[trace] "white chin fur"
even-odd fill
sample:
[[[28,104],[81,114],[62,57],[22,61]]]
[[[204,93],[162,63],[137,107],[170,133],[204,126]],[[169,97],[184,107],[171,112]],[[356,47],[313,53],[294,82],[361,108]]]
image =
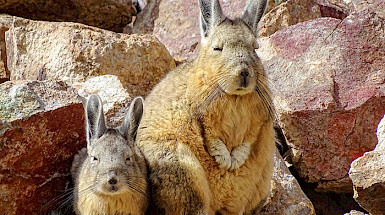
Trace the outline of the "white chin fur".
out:
[[[254,89],[250,87],[246,88],[239,89],[235,88],[231,89],[225,89],[222,87],[221,87],[223,91],[227,94],[232,95],[240,95],[240,96],[248,94],[252,92],[253,92]]]

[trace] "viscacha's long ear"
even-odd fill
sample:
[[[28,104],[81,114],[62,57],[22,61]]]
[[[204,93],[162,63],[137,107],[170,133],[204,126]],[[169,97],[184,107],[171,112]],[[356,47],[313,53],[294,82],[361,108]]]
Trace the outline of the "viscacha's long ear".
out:
[[[202,38],[204,38],[208,37],[213,29],[214,28],[226,18],[223,14],[219,3],[218,0],[198,0],[200,11],[200,26]]]
[[[267,4],[267,0],[250,0],[248,4],[242,17],[242,20],[251,28],[255,35],[257,35],[257,30],[258,24],[262,17],[262,14],[263,16]]]
[[[106,130],[105,121],[103,110],[103,105],[101,99],[98,95],[94,94],[95,95],[91,95],[87,102],[85,110],[85,115],[86,133],[87,145],[87,149],[90,150],[91,144],[91,140],[99,138],[103,135]]]
[[[131,103],[128,112],[127,112],[123,121],[121,125],[118,129],[121,134],[129,141],[135,142],[137,130],[143,114],[143,98],[141,97],[136,97]]]

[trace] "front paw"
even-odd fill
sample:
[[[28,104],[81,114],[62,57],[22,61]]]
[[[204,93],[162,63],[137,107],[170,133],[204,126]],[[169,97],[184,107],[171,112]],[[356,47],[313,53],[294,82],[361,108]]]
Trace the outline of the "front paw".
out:
[[[232,150],[231,155],[231,163],[230,170],[234,170],[237,169],[245,163],[246,159],[248,159],[250,152],[251,144],[249,143],[242,143],[242,144]]]
[[[209,153],[215,160],[219,165],[219,167],[228,170],[231,166],[231,158],[230,153],[224,143],[220,140],[211,140],[207,145],[207,149]]]

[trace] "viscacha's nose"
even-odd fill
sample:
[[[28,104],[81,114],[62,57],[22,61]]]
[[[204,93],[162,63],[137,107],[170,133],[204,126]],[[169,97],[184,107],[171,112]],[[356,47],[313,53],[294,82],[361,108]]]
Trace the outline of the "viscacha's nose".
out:
[[[117,176],[116,171],[112,170],[108,172],[108,182],[110,185],[114,185],[117,184],[118,180],[117,182]]]
[[[117,180],[114,176],[113,178],[110,178],[108,182],[110,185],[113,185],[117,184]]]
[[[240,86],[246,88],[248,86],[249,82],[249,73],[247,69],[242,69],[239,74],[240,84]]]

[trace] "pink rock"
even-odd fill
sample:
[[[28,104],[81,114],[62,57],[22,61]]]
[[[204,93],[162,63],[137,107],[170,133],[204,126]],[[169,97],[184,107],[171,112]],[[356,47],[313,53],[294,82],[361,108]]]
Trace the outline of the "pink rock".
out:
[[[371,11],[375,11],[378,16],[385,19],[385,1],[381,0],[352,0],[353,7],[355,11],[365,10],[366,9],[370,9]]]
[[[291,149],[293,162],[301,177],[308,182],[317,183],[320,190],[324,190],[340,192],[351,192],[352,188],[348,173],[350,163],[365,152],[371,150],[375,147],[376,139],[375,131],[378,123],[385,112],[385,34],[383,30],[384,20],[380,18],[373,12],[364,10],[352,14],[342,21],[337,19],[329,18],[323,18],[298,24],[276,32],[269,38],[261,38],[258,54],[262,59],[269,77],[280,124]]]

